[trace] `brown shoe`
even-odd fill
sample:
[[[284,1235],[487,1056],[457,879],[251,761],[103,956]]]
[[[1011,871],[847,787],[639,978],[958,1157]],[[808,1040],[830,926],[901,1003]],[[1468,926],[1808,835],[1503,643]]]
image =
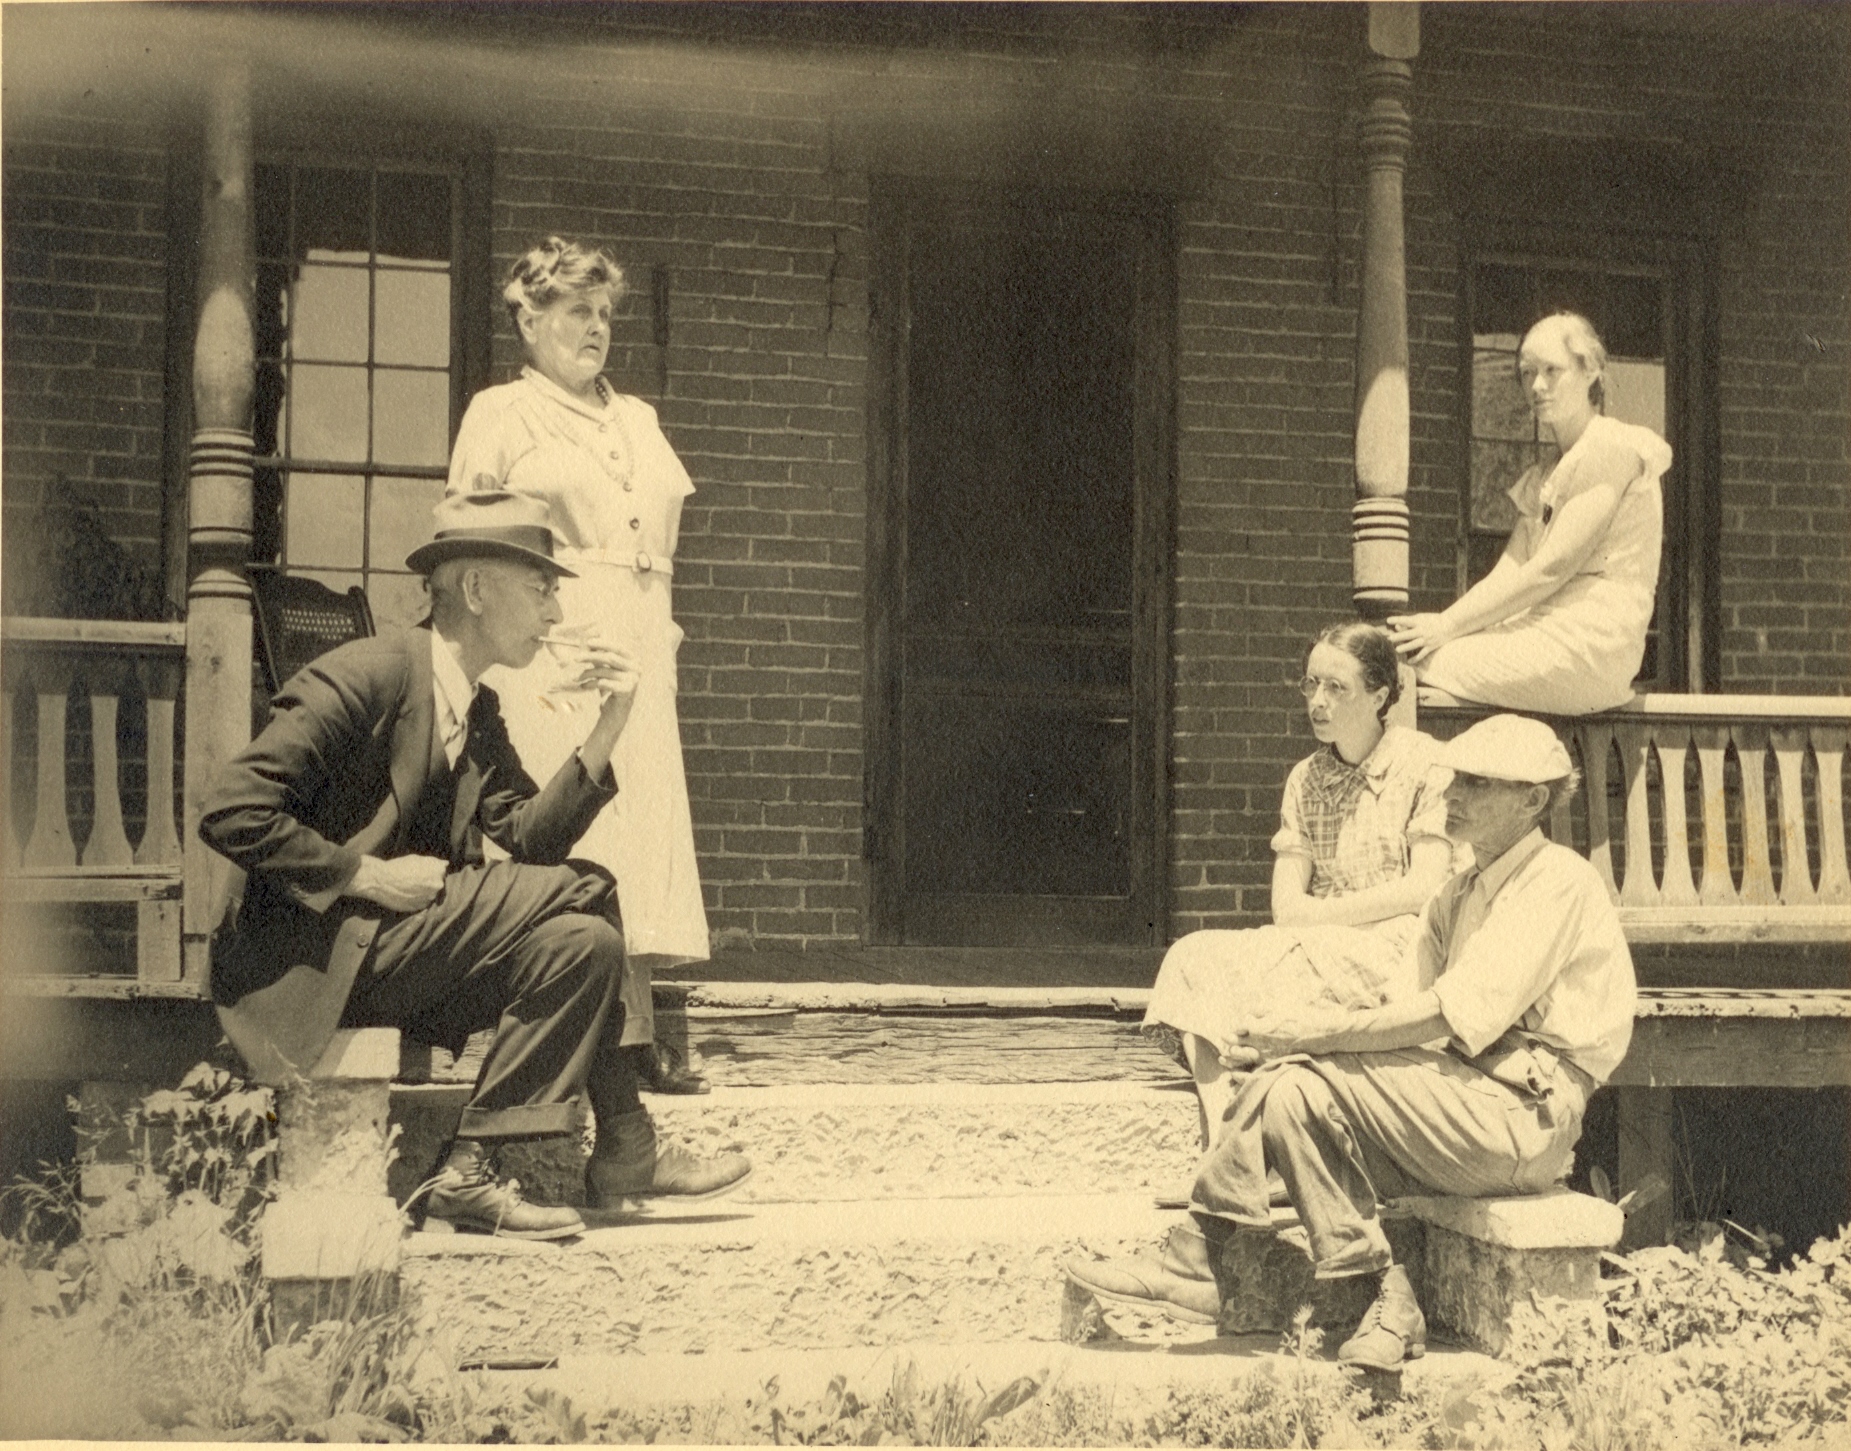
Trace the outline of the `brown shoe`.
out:
[[[1378,1294],[1362,1318],[1355,1334],[1338,1348],[1338,1363],[1386,1372],[1399,1370],[1406,1360],[1418,1358],[1425,1354],[1426,1324],[1404,1267],[1394,1264],[1383,1273]]]
[[[459,1230],[527,1240],[555,1240],[581,1234],[586,1226],[573,1208],[536,1205],[524,1200],[517,1179],[500,1180],[483,1168],[468,1170],[450,1166],[440,1171],[427,1194],[425,1217],[446,1221]]]
[[[598,1143],[585,1168],[587,1206],[598,1210],[619,1208],[624,1198],[671,1197],[681,1201],[697,1201],[720,1197],[739,1188],[752,1174],[752,1164],[743,1154],[727,1153],[703,1160],[679,1145],[659,1146],[653,1124],[645,1110],[618,1118],[608,1134],[600,1128]]]

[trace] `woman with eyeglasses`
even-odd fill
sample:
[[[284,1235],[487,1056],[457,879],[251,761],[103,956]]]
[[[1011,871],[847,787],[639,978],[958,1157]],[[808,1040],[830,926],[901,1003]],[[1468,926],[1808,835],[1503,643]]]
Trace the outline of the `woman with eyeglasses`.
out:
[[[1577,715],[1616,707],[1631,698],[1655,603],[1663,532],[1661,479],[1671,462],[1671,447],[1653,430],[1604,415],[1607,353],[1593,326],[1581,315],[1561,311],[1538,322],[1520,344],[1518,378],[1538,425],[1552,437],[1560,455],[1552,465],[1531,467],[1508,492],[1520,516],[1501,557],[1490,573],[1444,611],[1391,617],[1387,622],[1397,648],[1414,666],[1419,682],[1465,700],[1538,713]]]
[[[507,488],[545,502],[559,559],[575,572],[558,590],[566,623],[535,663],[519,673],[490,672],[512,740],[530,774],[543,781],[566,760],[598,706],[595,693],[572,689],[574,636],[611,643],[639,661],[639,681],[630,722],[611,762],[619,793],[578,842],[574,854],[607,868],[615,878],[627,951],[639,970],[652,971],[709,957],[709,943],[677,719],[677,651],[684,634],[671,614],[671,589],[682,508],[694,485],[645,400],[616,391],[602,375],[611,343],[613,305],[624,295],[624,272],[604,250],[553,236],[514,261],[502,292],[527,362],[516,380],[478,392],[466,412],[450,459],[449,493]],[[705,1082],[671,1062],[658,1061],[648,1082],[660,1092],[705,1092]]]
[[[1420,990],[1405,962],[1421,908],[1454,869],[1454,848],[1445,835],[1445,772],[1436,766],[1439,744],[1423,733],[1384,722],[1399,691],[1396,652],[1381,626],[1352,621],[1326,628],[1310,646],[1301,687],[1311,728],[1322,747],[1293,767],[1285,787],[1271,888],[1272,926],[1243,930],[1203,930],[1186,935],[1168,950],[1152,993],[1143,1026],[1163,1038],[1175,1034],[1200,1094],[1206,1141],[1212,1144],[1234,1094],[1233,1073],[1253,1066],[1257,1055],[1237,1042],[1237,1033],[1251,1018],[1315,1006],[1378,1006]]]

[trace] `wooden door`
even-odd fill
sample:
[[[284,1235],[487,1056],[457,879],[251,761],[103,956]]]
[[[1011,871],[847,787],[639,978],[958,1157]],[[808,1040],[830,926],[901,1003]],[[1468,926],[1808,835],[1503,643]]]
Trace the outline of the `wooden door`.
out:
[[[998,201],[892,191],[877,199],[875,470],[870,570],[871,696],[868,835],[873,876],[871,940],[939,946],[1161,943],[1174,337],[1168,226],[1156,208],[1027,197]]]

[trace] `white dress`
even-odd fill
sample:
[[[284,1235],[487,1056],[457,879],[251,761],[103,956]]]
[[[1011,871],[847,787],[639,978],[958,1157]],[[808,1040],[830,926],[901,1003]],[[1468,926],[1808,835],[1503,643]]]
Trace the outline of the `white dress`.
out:
[[[1651,429],[1598,415],[1547,473],[1539,466],[1528,470],[1508,492],[1520,515],[1514,535],[1533,558],[1564,501],[1603,481],[1623,484],[1620,502],[1607,528],[1578,569],[1553,595],[1493,626],[1449,641],[1416,669],[1419,680],[1466,700],[1542,714],[1579,715],[1620,706],[1631,698],[1655,603],[1663,532],[1661,478],[1671,462],[1671,447]]]
[[[671,584],[682,502],[694,487],[646,402],[599,386],[601,403],[585,404],[530,368],[517,380],[479,392],[468,407],[452,454],[448,489],[452,494],[504,487],[547,504],[557,559],[579,577],[560,581],[559,598],[567,627],[587,625],[639,659],[640,677],[632,713],[611,759],[619,793],[583,836],[572,854],[606,867],[614,877],[628,951],[694,962],[709,957],[709,940],[693,837],[676,707],[676,655],[683,633],[671,616]],[[599,707],[597,692],[562,689],[565,666],[545,651],[518,673],[497,666],[483,677],[496,691],[513,742],[531,776],[544,782],[586,738]]]

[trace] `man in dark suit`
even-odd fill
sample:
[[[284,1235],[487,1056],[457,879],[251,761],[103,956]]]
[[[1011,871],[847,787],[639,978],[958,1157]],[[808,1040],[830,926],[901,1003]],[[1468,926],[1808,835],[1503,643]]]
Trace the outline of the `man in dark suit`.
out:
[[[560,620],[551,537],[541,504],[503,492],[448,498],[437,507],[438,535],[407,561],[430,581],[428,626],[349,643],[317,659],[283,686],[264,731],[222,770],[203,808],[201,837],[247,874],[236,923],[215,954],[212,987],[227,1033],[261,1080],[281,1084],[312,1067],[338,1026],[392,1025],[458,1049],[472,1031],[496,1029],[456,1139],[430,1193],[426,1213],[466,1227],[526,1238],[561,1238],[584,1228],[576,1210],[530,1204],[491,1171],[487,1146],[498,1140],[571,1133],[580,1091],[590,1099],[598,1132],[586,1173],[587,1203],[604,1209],[629,1196],[709,1197],[738,1187],[751,1167],[736,1153],[701,1162],[681,1147],[660,1146],[638,1095],[638,1052],[623,1046],[623,947],[611,878],[567,854],[614,792],[608,760],[633,701],[635,667],[618,649],[584,650],[581,681],[603,691],[602,708],[583,746],[543,788],[535,788],[509,742],[493,692],[476,684],[488,666],[525,667]],[[484,862],[484,835],[510,853],[511,861]]]

